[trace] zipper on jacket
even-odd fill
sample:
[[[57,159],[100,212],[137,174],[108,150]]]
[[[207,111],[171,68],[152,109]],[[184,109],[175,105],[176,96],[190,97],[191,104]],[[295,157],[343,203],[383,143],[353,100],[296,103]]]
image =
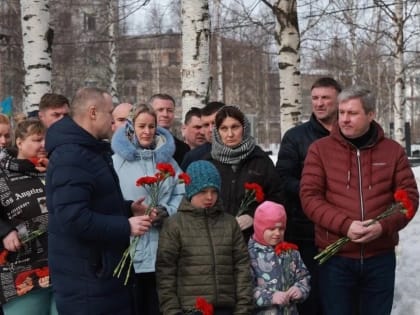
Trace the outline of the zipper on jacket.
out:
[[[359,174],[358,178],[359,190],[360,202],[361,216],[361,220],[364,221],[365,217],[365,212],[363,199],[362,178],[361,160],[360,157],[360,151],[357,147],[356,151],[357,161],[358,174]],[[360,261],[361,265],[363,265],[364,257],[364,244],[361,244],[360,249]]]
[[[215,290],[215,302],[213,303],[217,304],[218,302],[218,287],[216,277],[216,270],[215,255],[214,244],[212,236],[209,225],[209,219],[207,209],[205,211],[205,221],[207,232],[209,236],[210,246],[211,251],[212,267],[214,279],[214,283],[213,283]]]

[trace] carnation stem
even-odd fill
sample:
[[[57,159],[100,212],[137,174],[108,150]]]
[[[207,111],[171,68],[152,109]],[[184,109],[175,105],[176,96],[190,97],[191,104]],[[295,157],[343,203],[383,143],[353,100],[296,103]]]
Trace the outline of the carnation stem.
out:
[[[114,277],[115,275],[118,279],[120,277],[125,265],[128,258],[129,256],[130,258],[130,267],[131,267],[133,263],[133,259],[131,256],[131,251],[133,247],[135,249],[139,240],[139,237],[137,236],[135,237],[134,237],[130,243],[129,247],[125,250],[118,264],[114,270],[113,275]],[[128,278],[126,276],[126,282]]]

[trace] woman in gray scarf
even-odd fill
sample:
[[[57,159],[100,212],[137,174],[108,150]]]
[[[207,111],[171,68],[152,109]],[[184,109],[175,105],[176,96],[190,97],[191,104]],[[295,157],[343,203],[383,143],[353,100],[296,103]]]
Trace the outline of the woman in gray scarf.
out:
[[[212,148],[210,161],[218,168],[222,178],[221,197],[225,210],[235,216],[241,228],[246,242],[253,233],[252,229],[254,212],[259,203],[255,200],[249,204],[245,211],[240,211],[240,205],[245,196],[245,183],[255,183],[261,186],[265,195],[264,200],[268,200],[279,203],[283,203],[283,198],[281,193],[279,180],[273,163],[269,156],[255,143],[255,139],[251,136],[250,123],[242,111],[237,106],[225,106],[218,111],[215,120],[215,127],[213,130]]]

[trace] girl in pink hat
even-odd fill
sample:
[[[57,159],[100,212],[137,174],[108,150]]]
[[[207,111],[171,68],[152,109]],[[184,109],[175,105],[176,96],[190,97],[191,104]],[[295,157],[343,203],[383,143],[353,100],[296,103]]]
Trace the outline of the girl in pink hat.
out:
[[[251,260],[251,269],[253,277],[254,293],[254,300],[256,307],[256,314],[261,315],[298,315],[296,304],[304,301],[308,296],[310,289],[310,275],[299,253],[297,246],[291,243],[284,242],[284,234],[286,226],[286,213],[284,207],[280,204],[269,201],[265,201],[257,207],[254,218],[254,233],[248,244],[248,248]]]

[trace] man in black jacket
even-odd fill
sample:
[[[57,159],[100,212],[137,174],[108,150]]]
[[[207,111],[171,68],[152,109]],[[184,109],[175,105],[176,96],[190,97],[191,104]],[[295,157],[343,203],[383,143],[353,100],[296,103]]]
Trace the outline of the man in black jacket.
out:
[[[219,109],[226,105],[221,102],[213,101],[204,106],[201,110],[201,114],[202,130],[204,134],[206,141],[205,143],[195,148],[190,151],[185,155],[181,164],[180,163],[181,168],[185,171],[189,165],[191,163],[195,161],[200,160],[211,152],[212,132],[215,122],[215,117]]]
[[[293,128],[287,131],[283,137],[278,155],[276,168],[280,176],[282,186],[282,190],[286,198],[285,205],[288,217],[288,222],[285,235],[285,239],[298,245],[300,252],[305,264],[311,273],[311,293],[307,300],[303,303],[298,305],[299,315],[318,315],[322,314],[320,301],[318,297],[318,278],[316,270],[316,263],[313,258],[317,254],[317,250],[314,240],[314,225],[305,215],[302,208],[299,196],[299,191],[301,175],[308,148],[317,139],[328,136],[337,119],[337,110],[338,106],[337,97],[341,89],[340,83],[333,79],[328,77],[324,77],[319,79],[312,85],[311,90],[312,114],[309,121]]]

